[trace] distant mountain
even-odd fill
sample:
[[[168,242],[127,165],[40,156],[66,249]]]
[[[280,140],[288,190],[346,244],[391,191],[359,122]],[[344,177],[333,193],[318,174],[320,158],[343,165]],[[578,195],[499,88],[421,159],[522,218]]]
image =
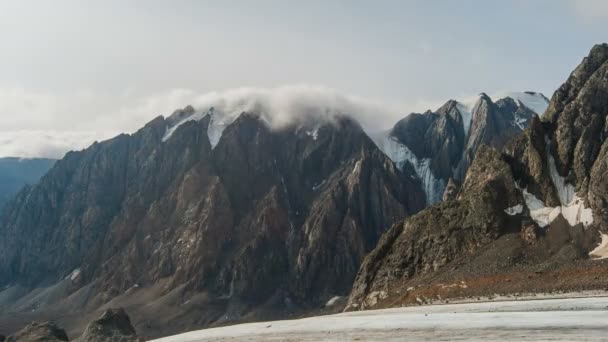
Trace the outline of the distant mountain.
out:
[[[460,190],[449,200],[430,207],[394,226],[383,236],[375,250],[368,255],[362,265],[349,300],[349,308],[356,309],[398,305],[503,293],[574,291],[586,289],[605,289],[607,266],[602,260],[608,257],[608,43],[596,46],[554,94],[542,118],[532,117],[523,133],[518,135],[499,152],[496,148],[484,145],[478,148],[471,166],[467,172]],[[496,110],[489,101],[482,99],[486,118]],[[503,138],[489,145],[503,146]]]
[[[33,185],[51,168],[55,161],[52,159],[45,159],[41,158],[37,159],[7,158],[0,158],[0,208],[25,185]]]
[[[475,156],[477,149],[484,143],[501,149],[512,137],[522,132],[529,124],[533,117],[543,114],[549,103],[548,99],[540,93],[526,92],[522,93],[511,93],[495,102],[483,92],[472,107],[456,101],[450,100],[435,112],[428,111],[422,114],[413,113],[396,123],[392,129],[385,133],[375,137],[378,146],[401,168],[407,166],[413,169],[424,185],[425,192],[429,205],[440,201],[450,178],[461,184],[468,168]]]

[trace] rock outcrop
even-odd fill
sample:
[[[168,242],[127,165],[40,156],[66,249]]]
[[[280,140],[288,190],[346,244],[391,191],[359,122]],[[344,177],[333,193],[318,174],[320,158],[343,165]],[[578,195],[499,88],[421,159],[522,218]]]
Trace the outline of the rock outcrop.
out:
[[[449,178],[448,182],[444,191],[444,193],[442,197],[442,201],[448,201],[456,199],[459,190],[459,186],[453,178]]]
[[[89,324],[82,335],[74,341],[81,342],[143,342],[144,340],[138,337],[136,332],[132,325],[129,317],[123,308],[106,310],[100,317]]]
[[[8,342],[51,342],[68,341],[68,337],[65,331],[52,322],[33,322],[22,329],[13,335],[9,336],[6,340]]]

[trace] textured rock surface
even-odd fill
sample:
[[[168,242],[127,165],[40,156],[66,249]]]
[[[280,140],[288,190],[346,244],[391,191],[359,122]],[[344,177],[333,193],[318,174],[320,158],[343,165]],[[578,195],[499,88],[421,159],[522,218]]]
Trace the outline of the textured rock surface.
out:
[[[393,283],[405,281],[413,277],[436,271],[464,253],[472,253],[481,246],[487,244],[505,232],[519,228],[509,222],[509,218],[504,209],[521,202],[521,196],[516,189],[510,168],[496,150],[482,145],[464,183],[459,200],[443,202],[427,209],[392,227],[382,238],[375,249],[365,258],[354,285],[349,302],[350,307],[367,308],[372,306],[369,302],[371,293],[384,291],[388,293]]]
[[[155,300],[159,310],[174,310],[166,318],[180,324],[187,321],[194,327],[239,320],[259,306],[269,313],[317,307],[336,295],[347,295],[362,259],[374,246],[387,227],[424,207],[424,196],[414,174],[398,170],[353,120],[344,117],[320,127],[314,136],[304,127],[288,127],[278,131],[272,130],[254,114],[244,113],[225,129],[217,145],[212,149],[207,134],[209,117],[181,124],[168,140],[163,139],[172,119],[157,118],[133,135],[122,135],[79,152],[71,152],[56,164],[38,185],[23,191],[7,206],[0,220],[0,286],[11,286],[0,294],[0,306],[6,310],[27,311],[63,307],[67,310],[89,312],[109,302],[138,304]],[[137,308],[138,322],[154,319],[157,312],[149,305]],[[27,293],[33,287],[45,287],[44,291]],[[143,330],[154,328],[154,323],[143,323]]]
[[[138,342],[144,340],[137,336],[136,332],[131,323],[130,319],[124,310],[120,308],[121,309],[110,309],[105,311],[100,317],[89,324],[82,335],[74,341],[83,342]]]
[[[551,269],[561,281],[548,281],[551,289],[594,288],[606,286],[608,279],[592,272],[588,275],[582,270],[600,268],[597,262],[589,259],[588,253],[599,241],[598,231],[607,231],[608,183],[607,163],[608,69],[608,44],[594,46],[589,55],[553,96],[548,110],[542,119],[531,117],[529,129],[504,146],[503,154],[478,144],[484,142],[500,147],[507,142],[502,139],[496,140],[498,128],[505,129],[504,123],[490,120],[474,120],[467,144],[467,150],[479,145],[474,161],[455,200],[441,203],[425,210],[395,225],[383,236],[375,250],[366,257],[356,279],[349,301],[350,309],[367,308],[378,304],[377,293],[384,293],[384,305],[401,304],[413,299],[422,300],[415,293],[435,296],[478,295],[484,291],[531,291],[546,287],[542,281],[531,287],[525,285],[541,270]],[[474,115],[489,117],[501,107],[514,106],[508,102],[493,104],[483,97]],[[526,275],[528,280],[516,282],[517,286],[507,285],[512,280]],[[442,282],[454,282],[450,286]],[[540,218],[546,220],[542,226]],[[592,215],[587,213],[590,206]]]
[[[6,340],[8,342],[45,342],[68,341],[68,337],[64,330],[59,328],[52,322],[46,322],[42,323],[38,322],[33,322],[22,329],[13,335],[9,336]]]
[[[443,202],[444,201],[448,201],[456,199],[459,190],[459,186],[453,178],[449,178],[446,188],[442,197]]]
[[[520,106],[511,98],[500,99],[495,104],[487,94],[482,93],[472,112],[471,128],[465,146],[463,157],[459,162],[455,176],[456,179],[462,179],[466,173],[470,164],[475,157],[477,149],[483,144],[486,144],[495,147],[500,150],[508,141],[521,132],[523,128],[527,127],[531,121],[536,115],[529,109],[524,106]],[[518,118],[522,120],[518,123]]]

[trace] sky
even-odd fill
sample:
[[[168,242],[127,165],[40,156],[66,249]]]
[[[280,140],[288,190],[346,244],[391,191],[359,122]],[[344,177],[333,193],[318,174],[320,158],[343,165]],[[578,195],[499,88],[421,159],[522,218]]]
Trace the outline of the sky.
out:
[[[160,1],[0,0],[0,156],[37,157],[61,157],[67,150],[84,148],[95,140],[107,139],[121,132],[133,132],[158,115],[166,115],[189,104],[208,103],[201,99],[221,98],[237,92],[269,93],[281,100],[287,88],[290,102],[301,96],[311,102],[319,95],[323,104],[329,97],[333,102],[378,109],[377,119],[371,110],[370,120],[389,126],[397,119],[411,112],[436,108],[449,99],[463,99],[482,92],[490,94],[512,91],[538,90],[549,97],[595,44],[608,41],[608,0],[558,0],[364,1],[354,0]]]

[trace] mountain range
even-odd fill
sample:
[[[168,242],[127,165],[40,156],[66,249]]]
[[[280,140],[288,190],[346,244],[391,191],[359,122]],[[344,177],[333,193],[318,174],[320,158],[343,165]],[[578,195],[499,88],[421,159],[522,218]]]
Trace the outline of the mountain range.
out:
[[[608,58],[608,44],[596,45],[555,94],[542,118],[533,118],[528,128],[505,146],[502,151],[484,146],[479,149],[460,190],[455,192],[454,199],[437,204],[394,225],[365,259],[353,287],[348,306],[352,309],[399,305],[409,303],[435,301],[455,297],[533,292],[569,291],[605,288],[606,259],[608,255],[607,214],[607,172]]]
[[[136,329],[146,337],[160,336],[195,328],[342,310],[365,309],[503,292],[605,287],[603,261],[606,254],[607,186],[608,44],[596,45],[550,100],[536,92],[512,93],[495,101],[482,92],[470,107],[452,99],[435,111],[408,114],[386,133],[368,134],[352,116],[316,114],[279,127],[269,122],[263,107],[236,113],[213,107],[197,110],[189,106],[166,117],[157,117],[134,134],[124,134],[65,155],[34,186],[24,188],[6,204],[0,215],[0,331],[9,335],[33,319],[59,318],[70,336],[77,335],[98,311],[121,305],[129,311]]]
[[[485,144],[501,149],[509,139],[523,131],[530,123],[533,118],[544,113],[550,101],[543,94],[533,92],[511,93],[495,102],[485,93],[480,94],[471,107],[451,99],[435,112],[413,113],[396,123],[392,129],[375,137],[378,145],[401,169],[405,167],[412,168],[423,184],[428,204],[434,204],[442,200],[444,192],[450,180],[458,184],[462,182],[470,164],[474,158],[479,147]]]

